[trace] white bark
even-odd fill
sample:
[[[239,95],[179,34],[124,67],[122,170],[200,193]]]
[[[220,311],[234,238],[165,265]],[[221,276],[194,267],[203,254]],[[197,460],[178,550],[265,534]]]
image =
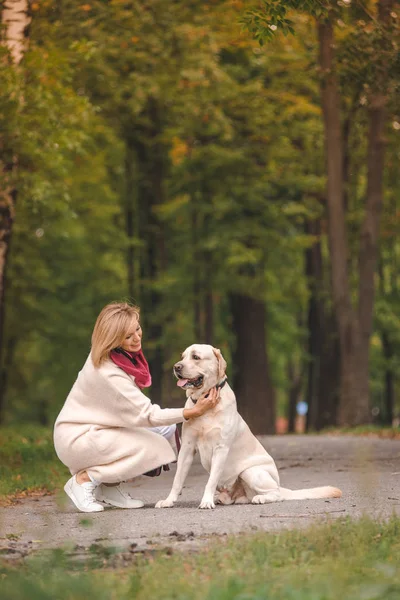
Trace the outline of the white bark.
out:
[[[1,16],[2,22],[6,27],[6,42],[9,48],[14,61],[17,65],[21,60],[25,50],[25,43],[24,30],[29,21],[27,14],[28,4],[27,0],[7,0],[3,8]]]

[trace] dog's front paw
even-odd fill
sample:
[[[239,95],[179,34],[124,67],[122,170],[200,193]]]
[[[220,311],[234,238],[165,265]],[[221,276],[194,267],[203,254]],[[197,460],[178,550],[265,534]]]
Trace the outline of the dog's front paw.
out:
[[[155,506],[157,508],[170,508],[174,506],[174,501],[167,498],[168,499],[158,501]]]
[[[215,504],[213,500],[211,499],[205,499],[203,498],[199,506],[199,509],[213,509],[215,508]]]

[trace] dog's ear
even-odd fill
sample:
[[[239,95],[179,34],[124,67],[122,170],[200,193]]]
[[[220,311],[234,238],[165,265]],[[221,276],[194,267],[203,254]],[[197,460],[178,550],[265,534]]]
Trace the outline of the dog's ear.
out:
[[[220,349],[213,348],[213,352],[216,357],[218,361],[218,379],[221,380],[225,375],[227,364],[221,353]]]

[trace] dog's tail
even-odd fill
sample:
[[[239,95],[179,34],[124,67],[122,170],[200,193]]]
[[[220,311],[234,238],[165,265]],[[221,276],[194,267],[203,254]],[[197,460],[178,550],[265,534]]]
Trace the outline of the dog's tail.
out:
[[[343,495],[340,489],[330,486],[324,486],[322,487],[313,488],[297,490],[292,490],[285,488],[280,488],[281,497],[285,500],[299,500],[312,499],[335,498],[339,498]]]

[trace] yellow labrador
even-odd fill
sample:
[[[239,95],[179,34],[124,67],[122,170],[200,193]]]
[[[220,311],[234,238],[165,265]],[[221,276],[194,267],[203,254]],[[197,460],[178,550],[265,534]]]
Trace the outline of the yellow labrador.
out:
[[[278,470],[273,459],[251,432],[249,428],[237,411],[235,396],[225,376],[226,363],[219,350],[209,345],[199,345],[195,344],[185,349],[181,361],[175,364],[174,373],[178,380],[177,385],[186,390],[186,407],[193,407],[200,395],[215,386],[220,387],[220,400],[216,407],[198,418],[184,422],[182,432],[182,445],[178,458],[177,469],[172,488],[168,497],[156,503],[157,508],[172,507],[180,494],[197,449],[201,462],[209,476],[199,508],[206,509],[215,508],[215,502],[223,504],[248,503],[260,504],[293,499],[311,499],[341,497],[342,493],[339,489],[329,486],[294,491],[280,487]]]

